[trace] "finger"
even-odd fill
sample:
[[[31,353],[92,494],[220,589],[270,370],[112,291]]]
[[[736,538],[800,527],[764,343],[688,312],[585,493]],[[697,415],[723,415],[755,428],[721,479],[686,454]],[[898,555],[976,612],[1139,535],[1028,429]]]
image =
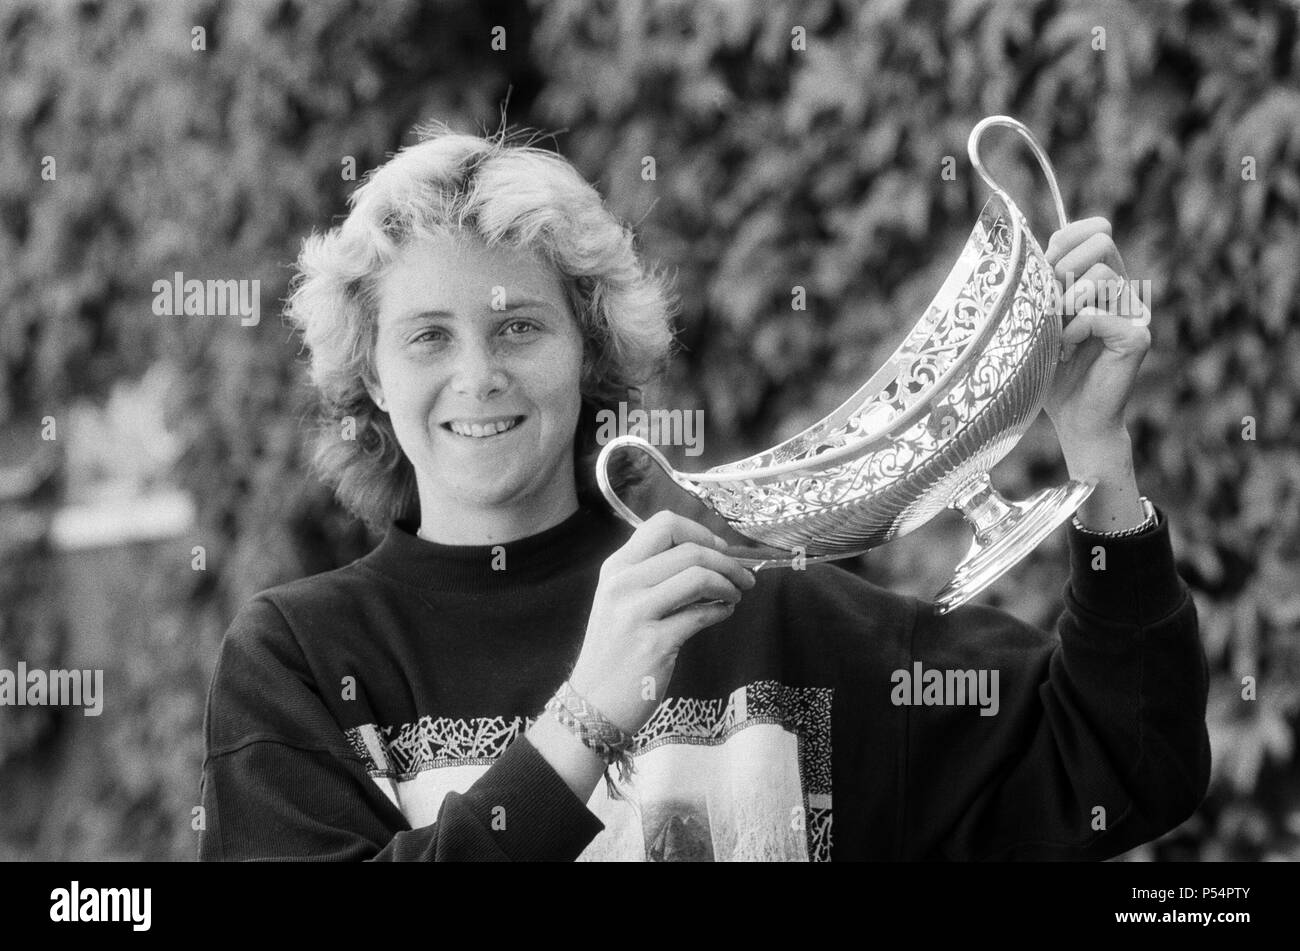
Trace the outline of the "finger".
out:
[[[658,635],[673,645],[679,647],[692,636],[704,628],[726,619],[734,613],[735,605],[728,603],[709,603],[689,606],[664,619],[656,625]]]
[[[1140,339],[1144,334],[1149,335],[1148,327],[1150,320],[1149,312],[1141,319],[1117,316],[1093,307],[1084,307],[1062,332],[1062,343],[1076,346],[1088,337],[1097,337],[1107,344]]]
[[[702,566],[692,566],[678,573],[650,590],[647,605],[651,618],[663,618],[682,608],[697,602],[718,600],[737,604],[741,598],[741,590],[723,575]]]
[[[623,576],[624,582],[630,586],[648,588],[655,586],[692,566],[702,566],[723,575],[739,588],[746,591],[756,585],[755,575],[733,558],[713,548],[703,546],[693,542],[685,542],[650,558],[634,566]]]
[[[1103,233],[1109,236],[1112,232],[1109,220],[1103,217],[1091,217],[1071,222],[1051,235],[1045,254],[1050,264],[1054,264],[1067,253],[1095,234]]]
[[[1148,311],[1144,320],[1116,316],[1090,307],[1079,312],[1062,333],[1062,362],[1068,362],[1077,348],[1086,340],[1094,337],[1100,340],[1107,349],[1119,354],[1144,354],[1150,348],[1151,338],[1149,328],[1150,316]]]
[[[1149,286],[1144,287],[1145,282],[1128,279],[1123,284],[1121,291],[1111,312],[1118,316],[1137,319],[1142,322],[1144,326],[1151,322],[1151,312],[1148,306]]]
[[[1124,283],[1123,278],[1107,263],[1099,263],[1090,268],[1084,275],[1067,288],[1065,294],[1066,314],[1073,315],[1088,307],[1109,308],[1111,301],[1115,300]]]
[[[1080,244],[1069,251],[1054,265],[1054,273],[1063,286],[1068,286],[1097,263],[1107,263],[1118,275],[1126,275],[1126,271],[1118,251],[1109,234],[1095,233]]]
[[[699,545],[716,549],[725,547],[725,541],[700,524],[670,511],[664,510],[657,513],[637,528],[628,542],[607,560],[622,565],[632,565],[646,560],[684,542],[693,542]]]

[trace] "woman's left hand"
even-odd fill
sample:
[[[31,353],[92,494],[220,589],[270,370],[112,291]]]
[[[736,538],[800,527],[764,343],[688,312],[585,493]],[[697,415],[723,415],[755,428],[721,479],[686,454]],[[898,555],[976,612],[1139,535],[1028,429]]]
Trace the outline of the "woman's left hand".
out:
[[[1140,366],[1151,344],[1150,312],[1131,284],[1112,236],[1109,220],[1097,217],[1074,221],[1052,235],[1045,254],[1063,288],[1063,332],[1062,361],[1058,365],[1044,406],[1067,456],[1126,432],[1124,414]]]

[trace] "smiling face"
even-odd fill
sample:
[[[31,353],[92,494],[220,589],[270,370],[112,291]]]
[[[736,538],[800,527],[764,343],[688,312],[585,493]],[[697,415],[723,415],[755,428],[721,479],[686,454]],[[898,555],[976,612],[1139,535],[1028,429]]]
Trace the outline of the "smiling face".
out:
[[[370,394],[390,416],[399,443],[415,470],[422,514],[421,537],[450,544],[483,544],[523,537],[559,523],[578,507],[573,464],[573,440],[581,406],[579,387],[584,343],[557,272],[535,253],[490,247],[468,235],[412,241],[380,278],[374,365],[378,381]]]

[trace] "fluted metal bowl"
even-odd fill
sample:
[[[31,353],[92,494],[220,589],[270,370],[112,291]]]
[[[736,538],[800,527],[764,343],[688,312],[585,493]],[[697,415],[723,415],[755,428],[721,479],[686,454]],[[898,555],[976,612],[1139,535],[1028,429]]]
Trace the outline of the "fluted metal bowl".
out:
[[[937,613],[946,613],[986,587],[1032,550],[1088,497],[1094,484],[1075,480],[1040,492],[1024,502],[1007,502],[991,485],[988,472],[1013,448],[1041,410],[1058,363],[1062,328],[1058,286],[1043,251],[1020,211],[984,169],[977,150],[982,133],[995,124],[1016,130],[1028,141],[1048,178],[1061,228],[1067,223],[1058,186],[1046,154],[1023,125],[1010,117],[992,116],[976,124],[967,142],[972,164],[992,191],[957,261],[929,306],[889,359],[856,393],[818,423],[771,449],[694,475],[676,471],[655,446],[636,436],[617,437],[604,447],[597,462],[597,481],[614,510],[633,525],[642,521],[612,490],[607,470],[612,454],[632,446],[650,455],[676,485],[697,498],[758,546],[736,546],[730,552],[750,567],[787,566],[854,556],[913,531],[950,506],[963,512],[975,532],[975,541],[947,586],[934,598]]]

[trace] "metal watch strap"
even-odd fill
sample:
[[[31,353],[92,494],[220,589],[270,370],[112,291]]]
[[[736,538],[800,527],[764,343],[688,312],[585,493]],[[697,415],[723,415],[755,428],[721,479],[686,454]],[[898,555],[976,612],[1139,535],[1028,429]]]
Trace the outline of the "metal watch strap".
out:
[[[1140,496],[1139,501],[1146,516],[1145,520],[1140,524],[1132,528],[1110,532],[1101,532],[1086,528],[1081,524],[1076,513],[1072,518],[1072,525],[1076,530],[1092,536],[1104,538],[1121,538],[1139,534],[1157,525],[1158,521],[1158,515],[1154,506],[1146,496]]]

